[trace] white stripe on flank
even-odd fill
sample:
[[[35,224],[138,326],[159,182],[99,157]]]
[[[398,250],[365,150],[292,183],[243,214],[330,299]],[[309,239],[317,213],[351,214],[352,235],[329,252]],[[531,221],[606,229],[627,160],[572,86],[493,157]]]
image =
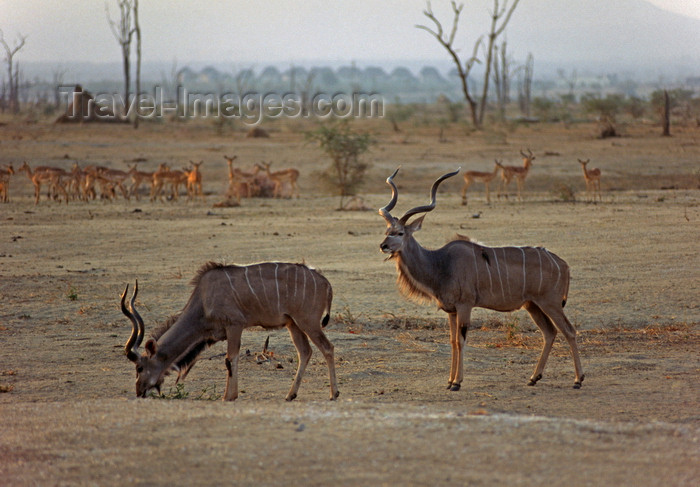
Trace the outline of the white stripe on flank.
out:
[[[523,277],[522,297],[521,297],[524,301],[526,289],[526,269],[525,271],[526,266],[525,261],[526,261],[524,249],[522,247],[518,247],[521,251],[523,259],[522,273]]]
[[[307,274],[306,269],[305,272],[303,274],[304,278],[303,285],[303,291],[301,303],[303,307],[305,301],[306,281],[306,276]]]
[[[473,247],[473,256],[475,268],[476,279],[477,285],[477,290],[479,287],[479,277],[478,264],[476,254],[477,247]]]
[[[277,301],[278,315],[280,312],[280,294],[279,290],[278,269],[278,265],[279,264],[275,263],[275,280],[277,296]]]
[[[269,305],[269,299],[267,296],[264,280],[262,273],[262,264],[259,264],[258,267],[260,280],[264,297],[266,301]]]
[[[503,259],[506,264],[505,266],[506,278],[506,282],[508,286],[508,294],[510,298],[512,292],[510,287],[510,283],[508,269],[506,254],[506,250],[504,246],[502,249],[503,253]]]
[[[234,299],[238,306],[240,307],[240,301],[238,297],[238,293],[236,291],[234,287],[231,279],[229,275],[226,271],[227,270],[223,270],[223,271],[226,276],[228,280],[233,293]]]
[[[489,266],[489,261],[485,258],[484,257],[483,253],[485,252],[486,248],[482,248],[482,258],[483,258],[485,262],[486,270],[487,270],[490,284],[491,295],[493,296],[493,283]],[[488,254],[485,256],[488,257]]]
[[[501,290],[503,299],[505,300],[505,296],[503,282],[500,271],[500,267],[498,262],[497,253],[496,249],[494,249],[494,259],[496,264]]]
[[[485,259],[484,260],[486,266],[486,270],[489,274],[489,285],[491,288],[491,295],[493,298],[493,281],[491,278],[491,269],[489,269],[489,261]],[[483,249],[481,251],[482,253],[486,251],[487,250]],[[489,254],[486,254],[487,258]],[[483,254],[481,257],[484,258]]]
[[[261,306],[263,306],[263,305],[253,288],[248,277],[248,271],[249,267],[247,265],[244,269],[244,274],[248,285],[250,290],[255,297]]]
[[[296,300],[297,290],[297,278],[298,280],[297,274],[299,266],[295,265],[294,267],[295,271],[294,282],[294,297]]]
[[[538,294],[541,294],[541,289],[543,278],[542,265],[541,254],[541,250],[536,248],[537,253],[539,262],[539,264],[540,280],[538,288]]]
[[[545,248],[544,251],[545,249],[546,254],[552,262],[553,262],[557,269],[557,279],[555,285],[556,288],[557,286],[561,276],[561,272],[560,267],[553,255]]]

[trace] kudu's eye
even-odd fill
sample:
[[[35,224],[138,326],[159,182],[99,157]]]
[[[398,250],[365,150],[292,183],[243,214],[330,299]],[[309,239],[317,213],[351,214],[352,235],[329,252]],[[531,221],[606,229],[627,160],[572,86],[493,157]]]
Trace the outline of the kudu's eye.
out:
[[[143,368],[142,366],[137,366],[136,370],[137,374],[138,374],[142,373],[144,369]]]

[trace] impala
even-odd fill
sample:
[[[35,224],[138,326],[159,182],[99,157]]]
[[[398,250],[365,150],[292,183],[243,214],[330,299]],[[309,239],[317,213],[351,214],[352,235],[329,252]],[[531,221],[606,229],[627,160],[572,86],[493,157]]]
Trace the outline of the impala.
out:
[[[204,200],[202,181],[202,174],[199,169],[203,162],[203,161],[196,163],[190,160],[191,166],[190,170],[186,171],[187,179],[186,184],[187,188],[188,200],[193,200],[199,197],[200,199]]]
[[[528,147],[528,154],[526,154],[520,149],[520,153],[523,159],[523,166],[505,166],[497,161],[496,163],[501,169],[501,186],[498,195],[498,199],[502,194],[507,198],[506,190],[514,177],[516,181],[518,199],[522,201],[522,197],[521,195],[524,184],[532,165],[532,161],[536,158],[530,149]]]
[[[62,178],[71,175],[61,168],[45,166],[37,166],[33,171],[25,160],[18,171],[24,171],[34,186],[35,194],[35,205],[39,203],[41,186],[44,182],[48,183],[49,190],[48,193],[48,198],[56,198],[59,191],[63,194],[67,204],[69,197],[63,182]]]
[[[398,189],[393,181],[398,169],[386,180],[392,189],[392,199],[379,212],[387,223],[386,237],[379,247],[396,263],[398,287],[406,297],[419,301],[434,301],[448,316],[452,357],[448,388],[455,391],[460,389],[463,378],[463,349],[471,319],[471,311],[475,306],[505,312],[525,308],[544,335],[544,346],[529,385],[534,385],[540,380],[558,330],[564,335],[571,349],[575,371],[574,388],[580,388],[584,377],[580,362],[575,329],[563,312],[569,290],[569,268],[564,260],[542,247],[510,247],[490,248],[472,241],[466,237],[459,237],[437,250],[427,250],[416,241],[413,234],[421,228],[425,214],[435,209],[437,188],[442,181],[457,174],[459,170],[444,175],[436,180],[432,187],[430,204],[408,210],[399,220],[390,214],[398,199]],[[420,213],[424,214],[408,223],[409,218]]]
[[[187,184],[187,175],[184,171],[178,170],[173,170],[166,164],[164,163],[159,165],[158,169],[153,175],[150,200],[154,202],[157,198],[163,201],[163,197],[162,193],[165,183],[169,183],[171,188],[171,199],[174,201],[178,200],[180,184]]]
[[[602,201],[601,191],[600,186],[601,174],[601,170],[598,168],[587,169],[587,165],[590,161],[590,159],[584,160],[578,159],[578,161],[582,166],[586,187],[587,192],[591,194],[594,202],[597,194],[599,200]]]
[[[276,171],[270,171],[271,162],[267,163],[263,161],[258,167],[265,170],[268,177],[274,184],[273,197],[278,198],[283,196],[283,188],[289,187],[289,197],[299,196],[297,181],[300,174],[298,170],[294,168],[289,168]]]
[[[484,183],[486,193],[487,203],[490,204],[490,184],[497,174],[499,169],[500,161],[495,160],[494,169],[492,172],[466,171],[464,175],[464,185],[462,191],[462,205],[467,205],[467,190],[473,183],[478,182]]]
[[[5,203],[9,202],[9,185],[10,177],[15,173],[13,165],[10,164],[5,166],[5,168],[0,168],[0,201],[5,202]]]
[[[224,401],[232,401],[238,397],[237,371],[242,330],[249,327],[279,328],[286,326],[298,353],[298,367],[292,386],[286,397],[288,401],[295,399],[306,367],[312,354],[309,339],[319,348],[327,363],[330,381],[330,399],[334,400],[339,395],[335,373],[334,348],[321,329],[328,324],[332,298],[332,288],[327,279],[306,265],[272,262],[244,266],[224,265],[209,262],[202,267],[193,280],[194,290],[183,310],[168,320],[146,341],[143,354],[137,354],[144,335],[144,324],[134,305],[138,290],[137,282],[128,309],[125,303],[128,285],[121,296],[121,310],[132,321],[132,333],[125,346],[125,353],[128,359],[137,365],[136,395],[144,398],[152,388],[159,391],[166,374],[174,369],[178,374],[178,381],[184,379],[202,351],[216,342],[227,340],[226,368],[228,373]]]
[[[141,185],[147,182],[150,188],[153,180],[153,172],[147,171],[141,171],[137,169],[137,165],[135,163],[132,167],[130,164],[128,174],[130,175],[132,183],[130,187],[129,192],[130,196],[135,196],[137,200],[140,200],[140,195],[139,193]]]

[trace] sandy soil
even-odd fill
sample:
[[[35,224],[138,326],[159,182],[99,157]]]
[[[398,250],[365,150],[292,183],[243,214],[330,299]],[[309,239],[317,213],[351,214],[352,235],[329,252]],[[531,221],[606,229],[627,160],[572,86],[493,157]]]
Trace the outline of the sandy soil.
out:
[[[448,332],[443,312],[408,302],[395,290],[395,268],[378,250],[385,224],[375,211],[338,212],[338,199],[315,187],[314,173],[327,165],[322,153],[304,142],[298,127],[273,127],[270,140],[245,139],[240,131],[218,135],[208,124],[145,125],[137,132],[128,127],[67,127],[11,122],[0,128],[0,164],[104,164],[123,169],[137,157],[148,171],[165,161],[177,168],[202,159],[206,202],[101,201],[33,204],[32,188],[24,173],[12,177],[9,203],[0,205],[0,484],[5,485],[278,485],[696,485],[700,479],[700,323],[699,190],[700,129],[678,129],[671,139],[657,137],[658,127],[628,127],[622,139],[595,140],[592,127],[539,127],[469,135],[448,133],[448,143],[437,143],[437,130],[415,129],[398,137],[381,125],[366,127],[379,133],[363,197],[369,207],[383,206],[390,196],[383,179],[400,163],[398,212],[426,201],[433,178],[456,167],[488,171],[495,156],[515,165],[520,147],[530,147],[537,156],[522,204],[511,199],[487,205],[480,186],[470,189],[469,207],[461,206],[460,181],[448,181],[416,238],[426,247],[438,247],[458,231],[489,245],[543,245],[568,261],[573,273],[566,313],[577,328],[586,378],[581,390],[572,389],[573,365],[564,341],[558,338],[543,378],[534,388],[525,386],[541,350],[541,336],[524,311],[505,314],[476,309],[465,358],[465,381],[460,392],[445,391],[449,369]],[[295,352],[286,331],[246,330],[239,376],[242,395],[234,404],[219,401],[225,382],[224,343],[210,348],[189,375],[183,392],[166,380],[167,399],[134,399],[134,367],[122,355],[130,325],[118,309],[119,294],[125,284],[139,278],[139,304],[148,329],[185,305],[195,271],[207,260],[242,263],[270,260],[306,262],[323,272],[334,286],[334,311],[328,334],[335,347],[341,398],[329,402],[326,364],[316,349],[296,402],[284,402],[295,368]],[[243,168],[261,160],[301,169],[301,198],[291,200],[252,199],[235,208],[213,208],[227,184],[224,155],[236,153]],[[603,203],[587,203],[578,156],[603,169]],[[254,359],[268,335],[274,358],[260,364]],[[562,202],[562,188],[575,188],[578,202]]]

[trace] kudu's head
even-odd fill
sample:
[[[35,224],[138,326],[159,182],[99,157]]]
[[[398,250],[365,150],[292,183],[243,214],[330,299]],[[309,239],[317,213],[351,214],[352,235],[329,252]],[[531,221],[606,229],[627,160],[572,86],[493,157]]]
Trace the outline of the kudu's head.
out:
[[[136,393],[137,397],[145,397],[154,387],[160,394],[160,388],[165,376],[165,372],[162,361],[155,360],[157,345],[155,340],[150,339],[146,342],[144,352],[139,356],[138,351],[144,336],[145,330],[143,321],[141,317],[134,307],[134,303],[138,292],[138,282],[136,281],[133,294],[129,304],[129,309],[126,305],[126,297],[128,289],[128,283],[121,297],[121,310],[131,321],[133,326],[131,335],[125,345],[125,356],[136,365]]]
[[[398,198],[398,190],[393,180],[399,170],[397,167],[396,171],[385,181],[392,187],[392,197],[389,203],[384,207],[379,210],[379,214],[386,220],[387,224],[386,236],[380,245],[381,252],[393,255],[401,252],[407,242],[412,239],[413,233],[420,229],[425,215],[418,218],[409,224],[408,220],[413,216],[420,213],[426,213],[433,210],[436,205],[436,196],[438,187],[442,181],[458,174],[460,168],[453,172],[443,175],[434,182],[431,191],[431,201],[429,205],[419,206],[409,210],[399,219],[392,216],[390,212],[394,207]]]

